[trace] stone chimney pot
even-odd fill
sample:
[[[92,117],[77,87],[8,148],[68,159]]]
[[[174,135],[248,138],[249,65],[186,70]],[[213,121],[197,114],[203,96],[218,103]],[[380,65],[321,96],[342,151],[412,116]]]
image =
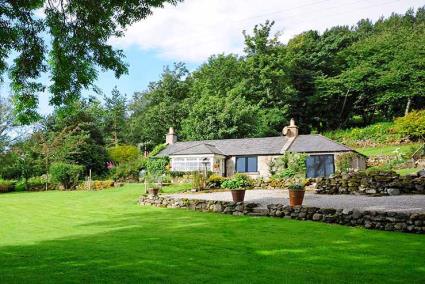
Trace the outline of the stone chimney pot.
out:
[[[295,123],[295,120],[292,118],[291,117],[290,124],[291,125],[284,127],[283,131],[282,129],[282,134],[289,138],[294,138],[298,136],[298,128]]]
[[[173,144],[177,142],[177,136],[175,132],[173,127],[170,127],[169,130],[168,134],[166,134],[166,144],[172,145]]]

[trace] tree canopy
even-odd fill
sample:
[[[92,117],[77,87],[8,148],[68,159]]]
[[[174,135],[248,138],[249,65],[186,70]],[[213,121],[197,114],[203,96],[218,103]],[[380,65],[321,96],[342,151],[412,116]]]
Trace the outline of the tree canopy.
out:
[[[110,95],[100,98],[100,89],[95,96],[80,98],[81,89],[93,87],[98,68],[115,71],[117,75],[127,72],[121,52],[112,50],[106,40],[111,36],[118,36],[125,26],[148,15],[151,8],[173,1],[96,1],[70,1],[36,1],[0,2],[0,12],[7,16],[0,18],[0,24],[7,28],[0,30],[0,72],[10,71],[14,93],[15,112],[21,121],[28,122],[36,118],[37,89],[45,87],[36,82],[42,71],[50,70],[53,82],[49,88],[55,108],[53,113],[39,120],[32,132],[24,136],[16,135],[12,142],[9,134],[15,131],[13,107],[8,100],[0,99],[0,157],[3,162],[0,172],[0,177],[18,179],[46,175],[54,163],[78,164],[86,175],[91,170],[94,176],[104,177],[114,172],[115,177],[131,176],[136,181],[141,167],[145,167],[148,159],[142,157],[143,150],[151,150],[163,144],[169,127],[174,127],[180,140],[196,140],[276,136],[294,117],[301,133],[306,133],[365,126],[377,122],[391,121],[410,112],[404,119],[397,119],[400,134],[410,139],[423,139],[422,122],[423,111],[410,111],[425,109],[425,9],[409,10],[403,15],[393,14],[374,23],[368,20],[361,20],[354,26],[335,26],[321,33],[311,30],[295,36],[286,43],[281,42],[278,35],[272,35],[273,22],[269,21],[254,27],[252,32],[244,31],[244,54],[213,54],[208,60],[193,71],[189,71],[184,63],[177,63],[170,67],[165,67],[159,79],[129,98],[115,87]],[[10,50],[15,50],[17,55],[11,67],[7,66],[5,61]],[[50,32],[52,46],[48,48],[42,32]],[[34,14],[39,7],[44,7],[45,18],[37,18]]]
[[[273,22],[268,21],[254,27],[252,33],[244,31],[245,46],[243,55],[224,54],[214,55],[190,74],[181,62],[172,69],[167,68],[159,81],[152,83],[146,92],[137,93],[130,104],[131,142],[149,141],[153,145],[163,142],[168,127],[175,127],[183,140],[253,137],[277,135],[290,118],[295,118],[301,132],[322,131],[355,126],[362,126],[403,115],[411,109],[425,108],[424,82],[425,10],[421,8],[415,12],[410,10],[403,15],[394,14],[386,19],[382,18],[374,23],[368,20],[361,20],[354,27],[342,26],[333,27],[320,34],[316,31],[307,31],[294,37],[286,44],[279,41],[279,37],[271,33]]]
[[[145,18],[152,13],[152,8],[161,7],[166,3],[174,4],[180,0],[128,0],[116,1],[106,0],[98,1],[76,0],[69,1],[61,0],[32,0],[30,1],[0,1],[0,75],[9,70],[12,90],[15,96],[15,109],[19,120],[23,123],[31,123],[39,117],[36,111],[38,103],[38,93],[46,88],[39,81],[40,75],[48,70],[51,83],[48,90],[51,95],[50,103],[56,106],[68,105],[80,98],[81,90],[91,88],[98,76],[98,70],[112,70],[117,78],[128,72],[127,65],[124,61],[124,54],[122,50],[113,49],[108,40],[112,37],[121,37],[126,27]],[[11,66],[7,66],[7,59],[13,51],[16,55]],[[40,11],[45,15],[40,17]]]

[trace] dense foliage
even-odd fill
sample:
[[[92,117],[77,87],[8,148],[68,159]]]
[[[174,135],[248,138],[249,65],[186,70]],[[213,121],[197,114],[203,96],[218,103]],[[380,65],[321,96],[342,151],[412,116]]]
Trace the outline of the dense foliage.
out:
[[[118,1],[98,1],[76,0],[71,1],[57,0],[35,0],[31,1],[0,1],[1,28],[0,33],[0,76],[9,71],[12,90],[15,95],[15,105],[19,120],[25,124],[38,118],[37,110],[38,100],[37,93],[44,91],[45,86],[38,81],[44,72],[49,71],[51,84],[48,91],[52,94],[50,101],[55,106],[67,105],[79,98],[82,90],[93,87],[98,75],[98,69],[114,71],[116,78],[128,72],[127,64],[123,61],[124,55],[122,50],[114,50],[109,42],[110,38],[123,36],[125,28],[132,24],[145,18],[152,13],[151,9],[161,7],[165,3],[176,3],[176,0],[161,0],[139,1],[128,0]],[[8,67],[7,59],[13,59],[13,63]],[[14,58],[9,58],[12,53],[16,54]]]
[[[358,127],[333,131],[324,132],[324,135],[332,139],[340,142],[344,144],[356,147],[369,146],[373,146],[381,144],[397,144],[410,140],[415,141],[424,139],[425,135],[425,110],[421,110],[419,111],[413,111],[402,117],[398,117],[392,122],[383,122],[370,125],[362,128]]]
[[[113,167],[113,168],[109,170],[109,175],[112,179],[117,181],[136,182],[139,180],[140,171],[145,167],[146,163],[146,159],[142,159],[138,158],[140,159],[133,160],[123,163],[121,163]]]
[[[140,156],[140,152],[138,148],[136,146],[128,145],[119,145],[121,146],[116,146],[109,148],[108,149],[108,153],[111,160],[118,163],[123,163],[136,160]]]
[[[6,13],[6,22],[11,30],[0,30],[0,43],[6,42],[10,45],[0,45],[0,73],[10,69],[15,95],[15,108],[7,99],[0,99],[0,177],[29,185],[29,179],[45,176],[48,181],[52,164],[63,163],[83,166],[80,178],[91,174],[94,179],[109,178],[122,181],[138,181],[143,171],[156,176],[168,174],[168,160],[154,158],[165,146],[165,136],[169,127],[174,127],[180,140],[258,137],[278,135],[291,118],[295,118],[301,133],[324,132],[326,136],[352,146],[397,143],[407,139],[420,140],[424,138],[425,98],[425,57],[423,51],[425,44],[425,8],[373,22],[361,19],[354,27],[341,26],[333,27],[322,33],[308,31],[294,37],[285,44],[271,33],[273,21],[255,26],[252,32],[243,32],[245,46],[243,55],[225,54],[213,55],[203,64],[191,73],[182,62],[166,68],[158,81],[150,83],[147,89],[136,93],[129,99],[115,88],[109,96],[103,94],[103,100],[90,96],[84,99],[78,98],[82,90],[91,86],[97,74],[93,69],[98,66],[121,73],[125,71],[120,52],[108,49],[107,38],[114,33],[114,25],[122,27],[147,15],[152,7],[160,6],[164,1],[151,1],[142,12],[135,2],[122,0],[119,4],[107,1],[89,11],[85,11],[87,1],[64,2],[63,9],[53,5],[62,1],[51,1],[44,7],[46,18],[32,21],[34,10],[43,6],[44,1],[35,1],[20,10],[8,1],[0,4]],[[62,30],[51,30],[53,43],[49,50],[51,61],[48,66],[52,73],[52,102],[57,106],[51,114],[41,119],[23,136],[15,124],[16,118],[29,121],[37,115],[33,111],[37,103],[36,90],[40,87],[37,82],[47,49],[39,35],[43,23]],[[272,165],[272,172],[279,177],[291,177],[303,171],[304,159],[289,162],[286,156]],[[6,50],[18,50],[17,58],[9,69],[4,63]],[[25,51],[17,41],[25,35],[30,48]],[[19,25],[25,14],[35,30]],[[124,23],[107,22],[112,15]],[[57,23],[60,13],[65,16],[66,23]],[[140,150],[153,150],[146,158]],[[91,21],[87,26],[72,26]]]
[[[75,187],[78,183],[80,176],[82,173],[84,168],[80,165],[71,164],[67,163],[63,163],[57,162],[59,163],[54,163],[50,166],[49,173],[50,171],[52,181],[62,185],[64,189],[70,189]]]
[[[274,178],[288,178],[301,177],[305,177],[306,173],[306,155],[301,153],[297,153],[285,152],[284,154],[277,158],[271,161],[268,166],[270,171]]]
[[[337,173],[338,172],[343,173],[347,173],[353,170],[353,166],[352,166],[354,159],[356,159],[358,155],[357,153],[353,152],[346,152],[348,153],[343,153],[336,156],[335,165]]]
[[[406,137],[408,137],[414,140],[421,139],[425,139],[425,110],[420,111],[414,111],[403,117],[397,118],[394,122],[394,131]]]
[[[386,121],[403,115],[413,109],[425,108],[424,84],[425,80],[425,57],[422,49],[425,44],[425,8],[420,8],[415,12],[409,11],[404,15],[393,15],[386,19],[381,19],[374,23],[368,20],[361,20],[354,27],[338,26],[331,28],[320,34],[316,31],[308,31],[294,37],[286,45],[271,34],[272,22],[256,26],[251,34],[244,31],[245,48],[243,56],[219,54],[210,57],[208,61],[191,73],[181,64],[166,68],[160,80],[151,84],[147,91],[136,93],[130,105],[130,141],[134,143],[149,142],[152,146],[162,142],[169,127],[174,127],[182,140],[254,137],[277,135],[290,118],[294,117],[302,132],[321,131],[352,127],[363,127],[375,122]]]
[[[209,176],[207,180],[207,184],[208,188],[220,188],[222,183],[225,181],[225,178],[220,175],[216,174],[213,174]]]
[[[146,165],[146,169],[149,174],[156,176],[165,175],[168,169],[169,160],[166,158],[151,158],[147,160]]]
[[[221,186],[222,188],[235,190],[242,189],[248,189],[253,187],[254,183],[252,179],[248,175],[240,173],[236,173],[232,178],[224,179],[226,180],[222,181]]]
[[[393,131],[394,122],[382,122],[363,127],[357,127],[332,131],[325,132],[324,135],[329,138],[342,143],[346,145],[359,147],[364,146],[372,146],[378,144],[384,144],[399,143],[403,137],[397,133]]]
[[[9,192],[14,190],[15,188],[16,181],[10,180],[6,180],[0,179],[0,193]]]

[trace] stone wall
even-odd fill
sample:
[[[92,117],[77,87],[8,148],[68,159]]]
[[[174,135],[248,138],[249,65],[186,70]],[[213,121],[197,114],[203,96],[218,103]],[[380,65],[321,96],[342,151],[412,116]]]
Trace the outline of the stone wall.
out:
[[[349,168],[356,170],[364,170],[367,168],[367,164],[368,158],[360,154],[353,152],[339,152],[334,154],[334,159],[335,171],[340,171],[342,170],[339,166],[338,160],[342,159],[345,156],[349,155],[350,157]]]
[[[338,174],[329,178],[318,179],[316,186],[316,193],[323,194],[361,194],[378,196],[387,195],[394,195],[410,193],[414,193],[425,194],[425,176],[419,175],[420,174],[415,175],[401,176],[394,172],[379,171],[370,173],[362,172],[357,172],[345,174]]]
[[[318,221],[328,223],[333,223],[350,226],[361,226],[370,229],[416,233],[425,233],[425,213],[379,212],[381,211],[365,211],[341,209],[309,207],[299,206],[293,208],[279,204],[273,204],[263,207],[256,203],[216,201],[189,199],[181,199],[166,197],[158,197],[142,196],[139,201],[139,205],[150,205],[158,207],[175,208],[185,208],[198,211],[222,213],[232,215],[262,216],[266,216],[290,219]]]

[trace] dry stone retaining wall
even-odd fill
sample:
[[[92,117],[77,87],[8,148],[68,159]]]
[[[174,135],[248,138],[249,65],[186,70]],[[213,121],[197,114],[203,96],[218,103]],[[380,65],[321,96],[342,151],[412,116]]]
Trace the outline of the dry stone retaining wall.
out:
[[[266,207],[261,207],[259,204],[246,202],[238,202],[218,201],[163,197],[142,196],[139,201],[139,205],[150,205],[158,207],[175,208],[185,208],[196,211],[213,212],[233,215],[266,216],[300,220],[308,220],[352,226],[361,226],[370,229],[416,233],[425,233],[425,213],[382,212],[380,211],[365,211],[341,209],[325,208],[298,206],[293,208],[279,204],[271,204]]]
[[[382,171],[369,173],[363,172],[357,172],[345,174],[338,174],[332,177],[328,178],[319,179],[316,185],[316,193],[323,194],[358,194],[373,195],[377,196],[382,195],[394,195],[412,193],[425,194],[425,176],[417,175],[413,175],[401,176],[394,172],[389,172]]]

